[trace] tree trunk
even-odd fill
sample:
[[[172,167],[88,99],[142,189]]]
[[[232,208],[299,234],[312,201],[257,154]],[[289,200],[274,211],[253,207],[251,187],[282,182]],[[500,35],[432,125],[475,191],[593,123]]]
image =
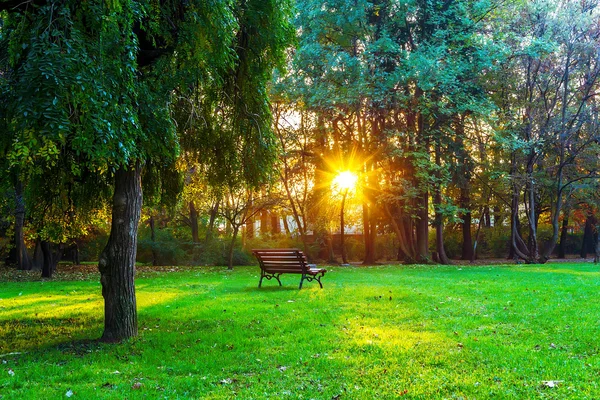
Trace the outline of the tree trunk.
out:
[[[40,270],[42,269],[44,262],[43,256],[43,252],[41,246],[41,238],[37,237],[34,250],[33,258],[32,260],[33,268]]]
[[[262,237],[265,237],[269,232],[269,212],[266,210],[261,210],[260,213],[260,233]]]
[[[597,222],[595,226],[595,234],[596,238],[595,247],[595,252],[594,263],[599,263],[600,261],[600,222]]]
[[[15,213],[15,219],[14,240],[16,260],[17,269],[22,270],[32,270],[32,263],[26,248],[24,240],[24,231],[23,231],[25,216],[25,202],[23,196],[23,186],[20,180],[15,183],[15,200],[16,204]]]
[[[371,226],[370,227],[370,238],[371,256],[371,260],[370,264],[374,264],[377,260],[376,246],[377,228],[377,218],[375,214],[375,209],[372,207],[370,210],[370,216],[371,214],[370,222]]]
[[[52,266],[52,254],[49,242],[45,241],[41,241],[41,247],[43,256],[42,271],[42,278],[52,278],[53,269]]]
[[[444,245],[443,232],[443,217],[440,210],[442,198],[442,189],[440,175],[437,171],[436,173],[437,177],[437,183],[434,192],[434,197],[435,219],[434,221],[436,233],[436,251],[439,258],[438,262],[447,265],[452,264],[446,254]],[[435,161],[437,166],[441,168],[441,147],[438,139],[435,145]]]
[[[283,216],[282,221],[283,221],[284,229],[286,233],[287,236],[291,236],[291,230],[290,230],[287,218],[287,216]]]
[[[569,213],[566,209],[563,213],[563,219],[561,228],[560,241],[558,248],[558,258],[562,259],[566,258],[566,244],[568,232],[569,217]]]
[[[281,228],[279,214],[275,212],[271,212],[271,231],[272,235],[277,235],[281,233]]]
[[[55,251],[52,250],[52,244],[47,241],[41,241],[40,246],[43,257],[42,270],[42,278],[52,278],[54,273],[57,269],[57,265],[60,261],[62,257],[62,252],[64,247],[62,244],[55,247]]]
[[[491,219],[489,206],[485,206],[484,211],[484,217],[485,227],[487,228],[491,228]]]
[[[373,208],[369,207],[367,203],[363,203],[363,223],[365,251],[363,262],[363,265],[373,265],[375,262],[375,247],[374,249],[376,231],[375,233],[376,223],[373,213]]]
[[[211,209],[210,213],[209,222],[207,228],[206,236],[205,238],[205,242],[208,242],[212,237],[212,235],[214,228],[215,221],[217,216],[220,202],[221,201],[217,200]]]
[[[593,239],[593,230],[594,220],[592,216],[588,216],[585,223],[584,232],[580,254],[581,258],[586,258],[588,253],[592,251],[595,246]]]
[[[137,315],[134,277],[137,246],[137,233],[142,204],[142,192],[140,176],[141,168],[138,163],[134,168],[120,168],[115,174],[115,181],[112,210],[112,219],[111,230],[108,242],[100,256],[98,265],[101,275],[102,293],[105,303],[105,320],[104,331],[100,340],[110,342],[117,342],[137,335]]]
[[[416,227],[416,239],[417,261],[421,262],[425,262],[429,260],[429,236],[428,238],[429,231],[428,210],[429,204],[428,195],[428,191],[425,190],[424,192],[420,193],[417,199],[417,219],[415,223]]]
[[[347,256],[345,246],[345,232],[344,225],[345,227],[344,214],[344,209],[346,197],[347,197],[348,189],[346,189],[343,195],[341,204],[340,219],[340,239],[341,249],[342,263],[344,264],[348,264]]]
[[[195,210],[195,205],[193,201],[189,201],[189,209],[191,230],[192,240],[195,244],[199,242],[198,221],[198,213],[196,209]]]
[[[73,264],[76,265],[80,265],[80,256],[78,243],[75,241],[73,245],[73,250],[72,248],[73,256]]]

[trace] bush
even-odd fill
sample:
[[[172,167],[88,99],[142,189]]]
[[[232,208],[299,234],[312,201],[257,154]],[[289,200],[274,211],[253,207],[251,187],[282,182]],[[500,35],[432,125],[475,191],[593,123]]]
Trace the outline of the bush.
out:
[[[137,252],[137,261],[143,263],[152,264],[153,260],[153,251],[156,256],[157,265],[179,265],[188,263],[188,258],[184,248],[184,242],[180,242],[172,233],[170,229],[155,229],[155,241],[151,241],[151,233],[149,228],[142,228],[139,232]]]

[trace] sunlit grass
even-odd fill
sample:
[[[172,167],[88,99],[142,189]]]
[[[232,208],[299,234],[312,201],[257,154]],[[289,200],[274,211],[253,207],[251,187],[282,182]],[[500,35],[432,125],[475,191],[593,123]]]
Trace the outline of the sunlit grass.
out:
[[[258,267],[239,268],[230,273],[220,268],[144,273],[137,280],[140,335],[121,345],[107,345],[88,340],[101,336],[103,307],[97,275],[81,281],[0,282],[0,395],[2,399],[64,398],[69,389],[75,398],[181,398],[223,399],[237,397],[245,399],[282,398],[328,399],[463,398],[557,398],[589,399],[600,398],[600,358],[597,338],[600,331],[600,307],[597,298],[600,287],[600,273],[594,264],[555,264],[546,266],[492,267],[405,267],[401,266],[329,268],[322,290],[312,283],[297,291],[298,275],[283,275],[283,288],[269,282],[258,290]],[[559,381],[556,387],[548,387],[543,381]]]

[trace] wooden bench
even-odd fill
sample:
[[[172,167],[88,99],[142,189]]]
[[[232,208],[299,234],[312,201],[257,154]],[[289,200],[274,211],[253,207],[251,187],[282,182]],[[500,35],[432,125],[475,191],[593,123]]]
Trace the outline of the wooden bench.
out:
[[[322,268],[317,268],[315,264],[308,264],[306,257],[303,252],[297,249],[255,249],[251,250],[258,260],[261,270],[261,274],[258,287],[260,288],[264,277],[268,280],[275,279],[282,285],[279,276],[284,273],[301,274],[299,289],[301,289],[304,281],[311,281],[316,280],[323,289],[321,279],[327,270]]]

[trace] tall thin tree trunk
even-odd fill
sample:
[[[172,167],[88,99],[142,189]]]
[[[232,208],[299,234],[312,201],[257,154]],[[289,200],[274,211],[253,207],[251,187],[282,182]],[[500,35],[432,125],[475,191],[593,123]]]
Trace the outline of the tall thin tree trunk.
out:
[[[558,248],[558,258],[562,259],[566,258],[566,245],[568,234],[569,214],[569,210],[563,210],[563,219],[561,228],[560,241]]]
[[[345,232],[344,209],[346,197],[347,197],[348,189],[346,189],[343,195],[341,204],[340,219],[340,240],[341,248],[342,264],[348,264],[347,256],[346,252],[345,243]]]
[[[24,240],[24,235],[25,203],[23,196],[23,186],[21,181],[17,180],[15,187],[15,203],[16,201],[15,216],[14,241],[16,252],[16,259],[17,269],[22,270],[32,270],[32,263],[26,248]]]
[[[371,260],[370,264],[374,264],[377,260],[376,246],[377,230],[377,217],[375,213],[375,209],[372,207],[370,210],[370,217],[371,215],[370,222],[371,226],[370,227],[370,243],[369,243],[371,250]]]
[[[435,219],[434,221],[436,233],[436,250],[439,258],[439,262],[446,265],[451,264],[451,262],[447,256],[445,250],[443,235],[443,217],[440,210],[442,198],[442,189],[440,177],[440,174],[436,172],[437,178],[437,183],[434,192],[434,197]],[[438,139],[435,145],[435,161],[437,166],[441,168],[441,147]]]
[[[363,224],[365,251],[363,262],[364,265],[371,265],[375,263],[374,244],[375,231],[374,230],[374,222],[373,210],[369,207],[366,201],[363,205]]]
[[[418,208],[416,213],[417,219],[415,223],[416,229],[416,239],[417,261],[422,262],[429,260],[429,224],[428,217],[429,219],[428,208],[429,206],[428,191],[424,190],[419,195],[417,199],[417,206]]]
[[[291,236],[291,231],[289,227],[289,222],[288,224],[287,216],[284,215],[282,219],[285,231],[287,236]]]
[[[110,236],[106,246],[100,255],[98,267],[101,274],[102,293],[105,303],[105,319],[104,330],[101,340],[109,342],[120,341],[137,335],[137,315],[134,277],[137,246],[137,234],[142,204],[141,167],[138,163],[134,168],[121,167],[115,174],[115,181],[112,210],[112,220]]]

